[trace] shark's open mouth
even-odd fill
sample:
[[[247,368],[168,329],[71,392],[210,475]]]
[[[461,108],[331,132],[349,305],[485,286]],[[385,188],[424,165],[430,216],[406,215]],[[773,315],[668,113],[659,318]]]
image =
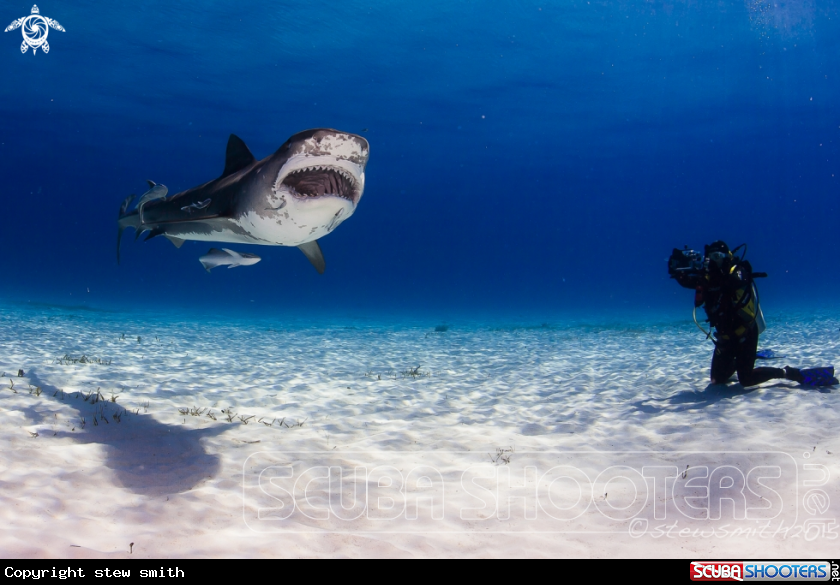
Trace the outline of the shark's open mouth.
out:
[[[296,169],[284,177],[281,184],[287,188],[294,196],[302,198],[313,198],[327,196],[337,196],[355,202],[360,195],[359,183],[350,172],[338,167],[321,165]]]

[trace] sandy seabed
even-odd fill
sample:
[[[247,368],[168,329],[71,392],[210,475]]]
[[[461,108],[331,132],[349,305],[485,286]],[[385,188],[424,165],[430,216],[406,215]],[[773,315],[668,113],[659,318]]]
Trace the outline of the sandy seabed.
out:
[[[0,554],[6,557],[410,557],[414,556],[553,557],[825,558],[836,555],[840,530],[840,389],[807,388],[776,380],[751,389],[707,385],[711,346],[690,322],[510,324],[470,323],[435,332],[433,323],[376,324],[354,320],[318,325],[300,322],[204,321],[62,309],[8,307],[0,313]],[[767,365],[822,366],[840,363],[839,315],[782,315],[771,321],[760,345],[787,357]]]

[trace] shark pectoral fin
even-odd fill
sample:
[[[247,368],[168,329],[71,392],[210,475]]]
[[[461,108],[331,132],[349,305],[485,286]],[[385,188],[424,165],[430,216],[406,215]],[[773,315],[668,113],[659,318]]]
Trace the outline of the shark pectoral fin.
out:
[[[317,240],[315,240],[298,246],[298,247],[321,275],[323,274],[325,269],[325,261],[323,255]]]
[[[226,154],[225,167],[221,177],[225,177],[238,171],[252,164],[256,159],[242,140],[234,134],[231,134],[226,149]]]
[[[185,240],[174,236],[168,235],[164,236],[171,242],[175,245],[175,247],[179,249],[183,244]]]
[[[156,183],[152,181],[147,179],[147,183],[149,184],[150,189],[154,188],[156,185]]]
[[[242,258],[242,255],[232,250],[225,248],[222,249],[222,250],[235,258]]]
[[[211,269],[213,266],[211,263],[200,260],[200,262],[204,268],[208,273],[211,273]]]

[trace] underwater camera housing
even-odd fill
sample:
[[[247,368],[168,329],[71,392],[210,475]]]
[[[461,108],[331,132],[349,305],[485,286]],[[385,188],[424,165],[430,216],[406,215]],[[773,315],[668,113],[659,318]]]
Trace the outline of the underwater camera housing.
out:
[[[675,279],[682,287],[695,289],[705,272],[704,258],[702,253],[695,250],[690,250],[687,246],[682,250],[674,248],[671,256],[668,261],[668,270],[670,277]]]

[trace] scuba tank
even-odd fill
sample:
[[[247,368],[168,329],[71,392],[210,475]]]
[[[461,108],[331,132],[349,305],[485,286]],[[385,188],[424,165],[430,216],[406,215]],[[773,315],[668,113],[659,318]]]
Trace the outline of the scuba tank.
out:
[[[766,277],[767,273],[759,272],[753,272],[749,261],[745,261],[746,244],[742,244],[730,252],[726,246],[721,240],[706,247],[704,266],[704,281],[708,282],[710,252],[718,254],[716,261],[718,266],[724,270],[724,274],[731,276],[736,276],[741,283],[739,287],[734,290],[732,300],[734,305],[730,309],[742,324],[730,332],[736,338],[742,337],[754,324],[759,334],[763,333],[766,328],[766,322],[760,304],[759,294],[754,279]],[[708,331],[701,326],[696,317],[696,311],[698,304],[704,304],[696,300],[693,315],[695,323],[699,329],[705,333],[707,339],[712,339],[711,326]],[[742,246],[744,250],[740,258],[735,254]],[[698,296],[702,296],[698,286]],[[721,298],[720,302],[729,302]],[[721,261],[725,262],[722,267]]]

